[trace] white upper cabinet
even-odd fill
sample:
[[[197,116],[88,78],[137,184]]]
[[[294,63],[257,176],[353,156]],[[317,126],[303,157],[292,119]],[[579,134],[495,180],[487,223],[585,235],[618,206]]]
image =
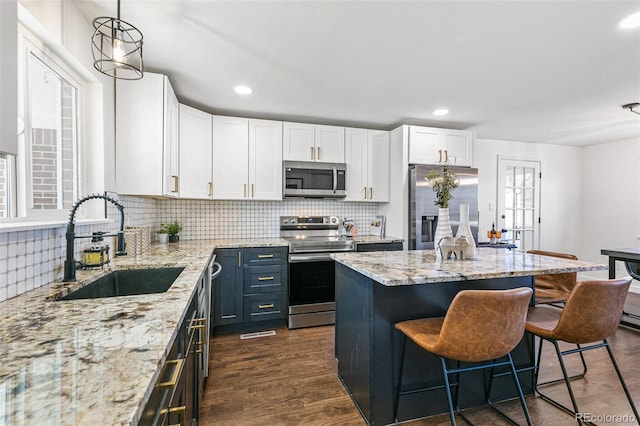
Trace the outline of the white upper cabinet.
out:
[[[213,116],[213,198],[231,200],[282,200],[282,123],[277,121],[259,120],[233,117]]]
[[[471,166],[473,161],[473,145],[474,141],[473,132],[469,131],[436,128],[416,126],[410,126],[409,131],[409,163],[414,164],[435,164],[448,163],[459,166]]]
[[[145,73],[145,79],[135,81],[123,80],[116,81],[116,188],[122,194],[177,197],[179,193],[179,108],[178,101],[167,77],[161,74]]]
[[[185,105],[180,104],[180,132],[180,198],[212,199],[212,116],[207,113]]]
[[[248,134],[248,119],[243,118],[220,116],[213,116],[213,195],[215,199],[246,199],[248,191],[248,159],[249,155]]]
[[[284,122],[283,125],[283,159],[297,161],[315,161],[315,133],[313,124]]]
[[[283,185],[282,180],[283,167],[282,162],[282,135],[283,129],[282,122],[265,120],[249,119],[249,198],[259,200],[282,200]]]
[[[338,163],[344,163],[345,161],[344,151],[345,147],[345,127],[319,125],[315,125],[315,146],[316,150],[315,161],[321,162]]]
[[[347,174],[346,178],[347,188],[347,195],[344,201],[381,202],[389,202],[389,133],[384,131],[350,128],[346,128],[345,133],[345,161],[347,165]]]
[[[343,163],[344,161],[344,149],[345,131],[344,127],[285,122],[283,125],[283,159],[295,161],[309,161]]]

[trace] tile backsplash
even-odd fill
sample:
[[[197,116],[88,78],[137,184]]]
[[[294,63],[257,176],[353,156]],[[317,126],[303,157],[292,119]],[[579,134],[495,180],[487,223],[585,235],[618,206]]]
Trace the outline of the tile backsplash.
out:
[[[177,220],[184,225],[180,237],[187,240],[225,238],[277,237],[279,233],[278,219],[282,215],[333,215],[352,219],[363,235],[368,231],[370,219],[378,213],[378,203],[348,203],[332,200],[237,201],[178,200],[120,196],[119,200],[124,207],[125,226],[149,226],[155,233],[160,224]],[[0,232],[0,302],[56,280],[62,279],[66,245],[66,225],[44,229],[22,231]],[[92,225],[76,225],[76,235],[87,235],[97,231],[117,231],[119,224],[119,211],[109,203],[106,214],[114,222]],[[75,259],[80,259],[84,240],[78,240],[75,245]]]

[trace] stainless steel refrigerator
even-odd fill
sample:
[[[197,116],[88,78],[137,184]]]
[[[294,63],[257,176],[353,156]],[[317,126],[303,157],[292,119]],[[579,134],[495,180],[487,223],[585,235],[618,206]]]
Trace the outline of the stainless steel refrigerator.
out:
[[[427,175],[430,170],[436,170],[441,174],[444,166],[410,165],[409,170],[409,250],[434,249],[434,236],[437,224],[439,207],[435,204],[436,194],[428,184]],[[476,244],[478,240],[478,169],[466,167],[449,167],[457,176],[459,180],[459,186],[452,191],[453,196],[448,205],[451,225],[454,237],[457,231],[460,220],[460,213],[459,208],[460,204],[469,204],[469,222]]]

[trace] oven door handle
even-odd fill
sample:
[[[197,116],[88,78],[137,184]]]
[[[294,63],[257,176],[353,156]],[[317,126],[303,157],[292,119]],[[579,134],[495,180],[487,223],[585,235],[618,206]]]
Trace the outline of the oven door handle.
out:
[[[311,253],[307,254],[289,254],[289,263],[315,262],[326,261],[331,261],[330,253]]]

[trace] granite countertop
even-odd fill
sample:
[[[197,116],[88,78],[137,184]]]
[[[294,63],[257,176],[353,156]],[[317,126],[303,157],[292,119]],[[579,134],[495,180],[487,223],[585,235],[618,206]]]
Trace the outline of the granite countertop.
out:
[[[278,246],[288,246],[287,241],[277,238],[264,239],[246,239],[191,241],[152,246],[148,255],[137,257],[116,257],[106,269],[77,271],[78,282],[68,283],[57,282],[41,287],[0,303],[0,405],[4,404],[5,419],[10,424],[101,424],[117,425],[136,424],[151,391],[150,385],[155,382],[177,332],[176,327],[182,320],[197,283],[215,248]],[[63,295],[114,269],[184,266],[184,270],[166,293],[98,299],[55,301],[53,296]]]
[[[607,270],[607,265],[523,253],[489,248],[477,248],[473,260],[449,260],[437,259],[434,250],[414,251],[339,253],[330,255],[334,260],[386,286],[392,286],[473,280],[585,271],[594,270]]]

